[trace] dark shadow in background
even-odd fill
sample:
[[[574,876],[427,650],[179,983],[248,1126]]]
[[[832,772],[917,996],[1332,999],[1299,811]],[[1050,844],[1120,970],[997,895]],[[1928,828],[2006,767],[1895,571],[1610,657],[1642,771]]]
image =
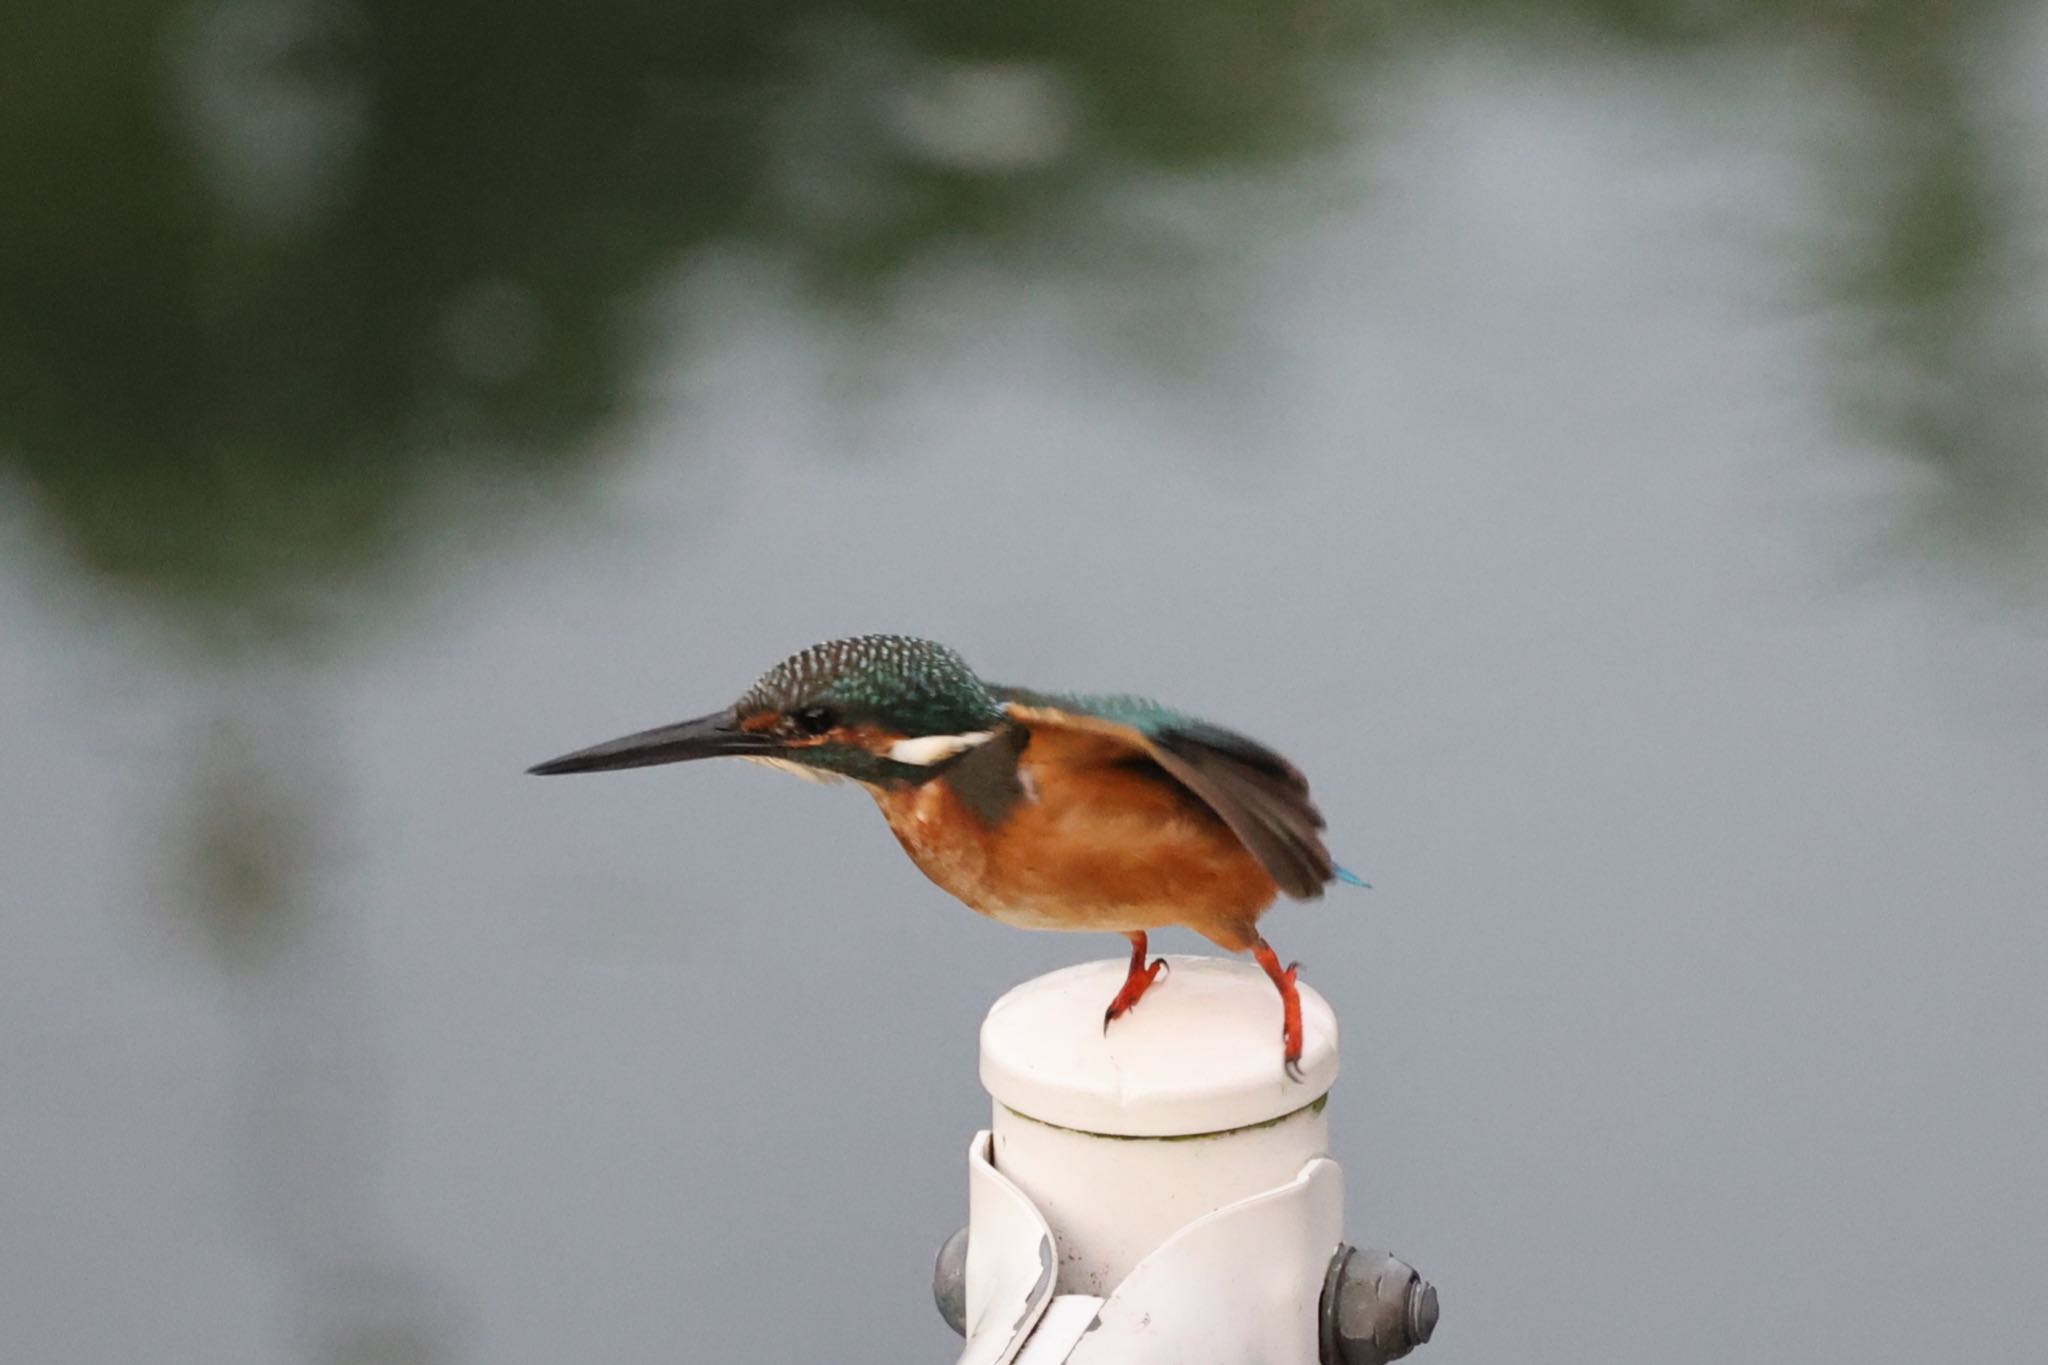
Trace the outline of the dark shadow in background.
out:
[[[642,337],[634,307],[643,290],[706,244],[747,240],[790,254],[826,301],[873,299],[899,268],[942,240],[990,238],[1084,188],[1103,164],[1190,166],[1270,158],[1304,143],[1314,126],[1316,72],[1345,47],[1310,7],[1247,1],[1129,8],[779,5],[317,3],[131,4],[117,14],[43,0],[23,15],[30,36],[0,59],[0,165],[10,202],[0,263],[0,450],[89,571],[196,615],[290,602],[293,587],[344,574],[389,551],[407,501],[448,476],[549,483],[586,473],[590,435],[621,414]],[[994,80],[993,118],[1086,127],[1069,154],[1040,155],[1029,140],[920,148],[901,132],[985,98]]]
[[[2011,171],[2029,150],[2004,146],[1979,83],[2017,10],[2003,0],[1943,5],[1476,0],[1452,8],[1217,0],[1192,5],[706,4],[237,0],[195,6],[136,0],[112,9],[38,0],[18,7],[0,67],[0,179],[10,193],[0,237],[0,453],[87,571],[197,619],[264,638],[323,609],[294,591],[337,580],[399,547],[409,504],[442,480],[473,478],[542,495],[590,472],[596,432],[624,415],[646,331],[634,306],[646,290],[707,244],[744,243],[786,257],[810,283],[819,308],[886,307],[891,280],[932,251],[970,240],[1021,271],[1046,269],[1042,230],[1129,173],[1280,164],[1332,134],[1331,93],[1435,45],[1481,37],[1504,50],[1614,52],[1676,63],[1719,51],[1796,54],[1863,93],[1869,125],[1833,146],[1842,221],[1863,225],[1816,291],[1838,311],[1843,400],[1881,444],[1936,474],[1931,497],[1962,535],[2038,524],[2042,489],[2037,337],[2014,345]]]

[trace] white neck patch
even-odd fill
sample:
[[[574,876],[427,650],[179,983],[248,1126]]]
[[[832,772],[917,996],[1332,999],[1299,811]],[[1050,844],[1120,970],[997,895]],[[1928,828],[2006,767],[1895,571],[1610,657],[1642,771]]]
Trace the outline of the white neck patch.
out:
[[[959,734],[918,736],[895,741],[887,752],[887,757],[896,762],[920,766],[930,766],[987,741],[992,737],[992,730]]]

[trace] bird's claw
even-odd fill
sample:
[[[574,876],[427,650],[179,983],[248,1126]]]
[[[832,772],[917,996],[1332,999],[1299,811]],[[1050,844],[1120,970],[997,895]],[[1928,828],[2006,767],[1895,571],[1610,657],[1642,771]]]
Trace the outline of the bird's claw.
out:
[[[1306,1079],[1298,1057],[1289,1057],[1285,1059],[1283,1069],[1288,1079],[1296,1083],[1304,1083]]]
[[[1165,958],[1154,959],[1143,971],[1133,971],[1128,977],[1123,987],[1105,1010],[1103,1024],[1105,1036],[1110,1024],[1134,1007],[1148,990],[1170,971],[1170,965]]]

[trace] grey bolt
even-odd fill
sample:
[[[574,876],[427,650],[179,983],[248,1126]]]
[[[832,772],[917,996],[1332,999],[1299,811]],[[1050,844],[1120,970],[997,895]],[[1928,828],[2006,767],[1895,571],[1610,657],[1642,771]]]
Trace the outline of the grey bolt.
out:
[[[965,1271],[968,1243],[968,1228],[963,1225],[942,1244],[935,1262],[933,1278],[934,1300],[942,1319],[958,1334],[964,1337],[966,1328]],[[1433,1324],[1434,1301],[1432,1297],[1431,1306]]]
[[[1321,1357],[1324,1365],[1385,1365],[1408,1354],[1417,1345],[1428,1341],[1436,1328],[1439,1310],[1436,1290],[1410,1266],[1388,1252],[1341,1245],[1326,1276],[1321,1305]]]

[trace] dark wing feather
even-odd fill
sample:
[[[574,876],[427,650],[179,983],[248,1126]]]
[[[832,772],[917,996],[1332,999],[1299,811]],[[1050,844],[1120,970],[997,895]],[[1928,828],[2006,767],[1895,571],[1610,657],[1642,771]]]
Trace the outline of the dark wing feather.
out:
[[[1209,736],[1168,729],[1153,738],[1154,753],[1161,765],[1218,813],[1258,859],[1285,894],[1298,899],[1317,899],[1334,873],[1334,865],[1319,836],[1325,823],[1309,797],[1306,784],[1285,760],[1255,745],[1256,755],[1246,755],[1241,746],[1251,744],[1234,735],[1228,747],[1215,745]],[[1281,764],[1285,774],[1274,771],[1270,763]]]
[[[1029,717],[1075,724],[1120,738],[1148,756],[1225,821],[1286,894],[1297,899],[1317,899],[1336,870],[1319,834],[1325,825],[1310,796],[1304,776],[1283,757],[1247,737],[1165,708],[1144,698],[1125,696],[1072,696],[996,686],[992,693]]]

